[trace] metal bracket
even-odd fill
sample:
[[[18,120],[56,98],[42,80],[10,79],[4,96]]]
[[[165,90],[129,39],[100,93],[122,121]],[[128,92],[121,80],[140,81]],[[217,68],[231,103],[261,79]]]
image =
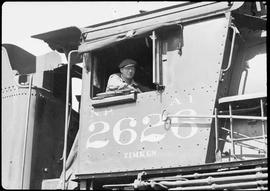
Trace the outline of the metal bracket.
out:
[[[139,173],[138,172],[137,179],[137,180],[142,181],[142,176],[147,175],[148,174],[144,171],[143,171]]]
[[[178,49],[178,53],[181,57],[182,55],[182,49],[184,45],[183,30],[183,25],[179,24],[178,24],[181,29],[180,30],[180,34],[179,39],[180,41],[177,48]]]
[[[156,84],[156,88],[158,92],[163,92],[165,90],[165,86],[164,85]]]
[[[143,171],[139,173],[138,172],[137,179],[135,179],[133,185],[135,190],[138,189],[138,190],[141,189],[145,190],[148,186],[149,188],[149,184],[146,182],[142,181],[142,176],[146,175],[147,173],[144,171]]]

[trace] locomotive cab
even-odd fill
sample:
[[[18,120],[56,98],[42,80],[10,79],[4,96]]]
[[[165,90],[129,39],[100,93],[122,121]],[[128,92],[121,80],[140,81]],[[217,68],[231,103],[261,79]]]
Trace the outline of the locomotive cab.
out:
[[[266,4],[262,2],[190,2],[81,28],[70,27],[33,36],[46,42],[53,49],[66,55],[68,63],[52,69],[53,77],[43,78],[50,79],[52,85],[42,84],[50,90],[45,102],[40,98],[43,102],[34,108],[31,120],[35,125],[31,127],[32,136],[37,135],[34,141],[38,146],[26,148],[34,162],[26,163],[27,177],[21,179],[29,184],[21,188],[38,188],[42,183],[42,188],[106,190],[184,190],[235,189],[267,189],[267,134],[266,53]],[[138,62],[134,80],[144,87],[144,91],[106,91],[109,76],[119,72],[118,64],[127,57]],[[46,150],[51,156],[45,156],[41,149],[43,142],[51,145]],[[19,79],[21,83],[27,82],[30,71]],[[63,164],[54,169],[53,165],[62,160]],[[77,90],[79,95],[73,93],[78,83],[81,88]],[[56,151],[53,145],[58,145],[63,153]],[[57,133],[52,133],[53,128],[57,128]],[[47,174],[39,171],[46,168]],[[36,83],[43,83],[40,77]],[[80,103],[75,106],[74,101]],[[59,132],[63,133],[58,137]]]
[[[129,18],[114,22],[97,25],[84,29],[83,40],[78,50],[83,54],[85,67],[84,74],[85,85],[82,94],[84,107],[82,115],[81,128],[79,133],[78,152],[79,162],[76,176],[80,182],[82,188],[102,188],[113,189],[135,187],[149,188],[151,180],[167,180],[166,176],[177,175],[180,171],[184,178],[195,169],[200,168],[200,172],[205,173],[207,168],[219,177],[218,168],[214,163],[236,162],[231,164],[253,168],[260,163],[264,164],[267,154],[266,143],[266,79],[265,38],[263,34],[265,30],[265,20],[259,16],[252,16],[254,9],[250,4],[232,6],[230,11],[220,11],[230,4],[224,3],[218,8],[216,13],[208,12],[204,9],[192,7],[187,14],[173,12],[170,16],[158,14],[146,21],[139,17]],[[134,78],[150,89],[141,93],[131,92],[115,92],[111,94],[104,93],[109,75],[120,71],[116,66],[125,58],[131,58],[139,62],[139,66]],[[259,78],[253,78],[256,72],[262,73]],[[145,173],[146,181],[142,183],[141,175]],[[167,182],[165,187],[170,188],[174,186]],[[188,188],[192,189],[191,183],[186,182]],[[246,23],[257,23],[252,26]],[[162,174],[162,178],[154,178]],[[259,14],[263,15],[264,8]],[[220,185],[221,189],[227,185]],[[136,20],[141,25],[136,25]],[[255,61],[259,57],[261,61]],[[236,177],[230,177],[232,181]],[[254,183],[249,181],[247,185]],[[264,173],[262,179],[266,178]],[[108,35],[101,38],[104,34]]]

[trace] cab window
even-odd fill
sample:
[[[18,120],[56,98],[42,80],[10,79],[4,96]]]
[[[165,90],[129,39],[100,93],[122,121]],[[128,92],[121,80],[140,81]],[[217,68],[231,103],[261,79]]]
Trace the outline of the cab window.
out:
[[[132,38],[107,47],[94,50],[87,54],[86,61],[90,66],[91,74],[91,91],[90,96],[92,100],[118,96],[127,94],[127,92],[116,91],[111,94],[107,94],[106,89],[109,77],[113,74],[120,73],[120,70],[118,66],[123,60],[128,58],[136,61],[137,63],[136,71],[134,76],[134,80],[143,87],[142,93],[150,91],[155,91],[159,89],[159,86],[163,86],[162,73],[162,65],[166,63],[166,55],[170,48],[172,43],[181,48],[180,38],[181,36],[181,27],[177,25],[172,26],[151,31],[139,37]],[[175,39],[169,38],[173,35]]]

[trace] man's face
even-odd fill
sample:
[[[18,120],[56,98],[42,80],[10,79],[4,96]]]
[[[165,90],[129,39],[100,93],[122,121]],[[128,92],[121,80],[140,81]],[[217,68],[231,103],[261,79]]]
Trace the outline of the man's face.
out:
[[[129,79],[133,79],[133,78],[135,74],[136,69],[135,68],[134,66],[127,66],[120,69],[120,70],[124,78]]]

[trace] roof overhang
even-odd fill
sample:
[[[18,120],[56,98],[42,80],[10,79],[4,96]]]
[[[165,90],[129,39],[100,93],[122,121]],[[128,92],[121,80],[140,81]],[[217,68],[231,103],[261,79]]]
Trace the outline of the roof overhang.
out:
[[[224,13],[237,9],[242,6],[244,2],[189,2],[160,9],[115,20],[110,21],[98,24],[83,28],[78,28],[74,26],[39,34],[30,37],[35,38],[45,41],[50,47],[50,48],[66,54],[71,50],[77,49],[81,53],[104,47],[112,43],[121,41],[130,38],[125,35],[131,31],[135,31],[132,38],[139,35],[166,25],[170,25],[173,23],[181,23]]]
[[[74,26],[70,27],[69,27],[61,29],[48,32],[35,35],[31,36],[32,38],[36,38],[45,41],[49,45],[51,49],[56,50],[59,52],[63,53],[64,52],[65,53],[71,50],[76,49],[77,49],[80,43],[81,34],[82,34],[81,30],[78,28]]]
[[[227,2],[199,2],[193,3],[189,3],[181,4],[149,12],[145,13],[141,15],[136,15],[128,17],[124,19],[116,20],[113,22],[107,22],[102,25],[95,25],[81,29],[84,42],[83,41],[77,50],[81,53],[86,52],[102,48],[113,43],[117,43],[123,40],[130,38],[131,37],[127,35],[132,31],[136,34],[132,36],[140,35],[156,29],[165,25],[169,25],[173,23],[177,23],[177,24],[195,20],[226,13],[236,9],[242,6],[244,2],[235,2],[231,3]]]

